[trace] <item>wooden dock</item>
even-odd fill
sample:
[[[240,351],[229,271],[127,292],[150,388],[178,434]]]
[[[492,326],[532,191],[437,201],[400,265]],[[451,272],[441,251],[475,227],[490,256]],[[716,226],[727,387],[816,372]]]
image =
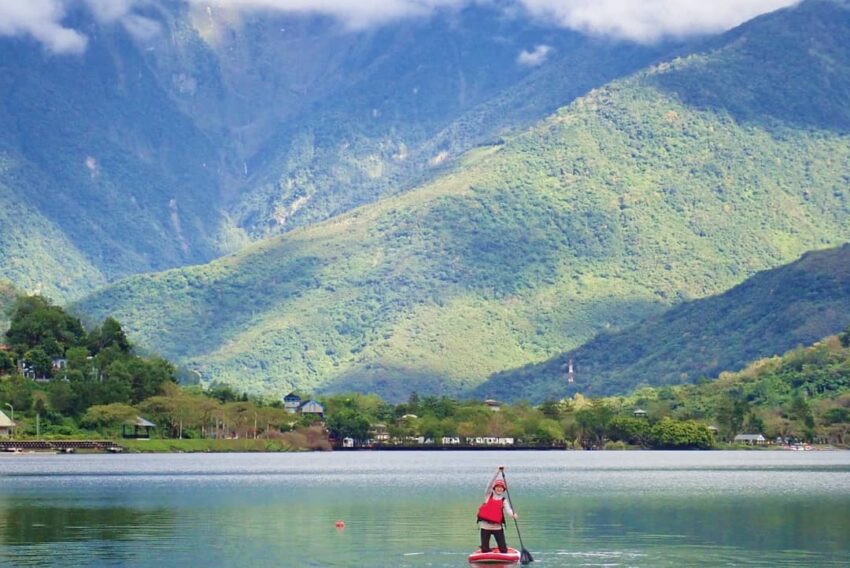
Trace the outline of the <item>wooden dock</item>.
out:
[[[66,453],[74,453],[78,451],[94,452],[123,453],[125,449],[111,440],[0,440],[0,452],[10,452],[14,453],[23,452],[43,452]]]

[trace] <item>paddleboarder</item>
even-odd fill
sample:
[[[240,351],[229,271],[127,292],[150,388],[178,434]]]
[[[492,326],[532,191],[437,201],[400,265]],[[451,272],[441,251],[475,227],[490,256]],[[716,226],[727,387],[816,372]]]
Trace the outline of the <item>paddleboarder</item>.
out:
[[[506,494],[507,487],[503,472],[505,466],[499,466],[495,474],[488,484],[484,502],[478,509],[478,523],[480,528],[481,546],[481,552],[489,552],[491,536],[495,538],[500,553],[507,553],[508,549],[504,531],[505,518],[510,517],[517,520],[518,516],[513,510]]]

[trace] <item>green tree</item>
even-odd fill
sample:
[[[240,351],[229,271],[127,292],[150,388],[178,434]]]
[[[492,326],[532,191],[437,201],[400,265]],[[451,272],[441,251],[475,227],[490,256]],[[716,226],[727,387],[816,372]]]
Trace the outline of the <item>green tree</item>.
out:
[[[845,348],[850,347],[850,325],[848,325],[843,332],[839,334],[840,344]]]
[[[101,428],[118,425],[136,417],[138,413],[136,409],[129,405],[118,403],[103,405],[94,405],[88,408],[81,420],[82,424]]]
[[[720,427],[727,438],[731,438],[735,435],[741,432],[743,425],[745,415],[748,409],[746,402],[740,399],[738,394],[728,392],[721,396],[715,410],[715,416]]]
[[[16,352],[20,355],[34,348],[39,347],[53,355],[61,355],[68,347],[78,345],[85,341],[86,334],[79,320],[68,315],[61,308],[51,305],[47,299],[39,296],[19,297],[13,308],[9,329],[6,333],[7,340]]]
[[[541,404],[540,410],[545,417],[555,420],[560,420],[562,413],[561,405],[560,401],[550,399]]]
[[[11,354],[4,351],[0,351],[0,375],[9,373],[15,370],[15,361]]]
[[[664,418],[652,427],[650,433],[650,440],[652,447],[659,449],[709,449],[713,444],[713,438],[710,431],[704,426],[693,421],[679,421],[668,418]]]
[[[331,416],[327,416],[326,427],[332,436],[340,440],[346,437],[349,437],[359,442],[365,441],[369,437],[370,423],[368,418],[356,410],[350,409],[344,409]]]
[[[28,371],[32,373],[34,378],[42,378],[51,377],[53,372],[52,359],[44,350],[39,347],[34,347],[25,353],[23,358]]]
[[[33,392],[35,389],[35,383],[19,375],[13,375],[0,380],[0,401],[11,404],[15,408],[16,412],[25,412],[31,409],[33,402]]]
[[[48,400],[52,409],[57,412],[64,415],[72,414],[75,406],[74,394],[69,381],[59,380],[53,380],[48,387]]]
[[[576,411],[575,416],[577,425],[579,426],[582,445],[586,447],[595,446],[601,446],[605,436],[608,424],[614,415],[613,411],[605,402],[598,400],[593,400],[590,404]]]
[[[125,354],[131,352],[131,345],[118,321],[111,317],[107,317],[104,321],[101,327],[100,338],[100,348],[115,347]]]
[[[650,425],[647,419],[623,416],[614,417],[609,423],[607,429],[609,438],[614,441],[621,441],[633,445],[638,445],[643,446],[647,445],[650,435]]]

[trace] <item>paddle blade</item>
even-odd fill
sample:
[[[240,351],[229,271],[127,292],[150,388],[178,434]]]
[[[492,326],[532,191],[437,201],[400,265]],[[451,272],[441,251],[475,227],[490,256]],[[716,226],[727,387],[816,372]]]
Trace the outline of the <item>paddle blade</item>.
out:
[[[527,549],[523,548],[522,547],[520,560],[522,565],[525,565],[530,563],[534,561],[534,560],[531,554]]]

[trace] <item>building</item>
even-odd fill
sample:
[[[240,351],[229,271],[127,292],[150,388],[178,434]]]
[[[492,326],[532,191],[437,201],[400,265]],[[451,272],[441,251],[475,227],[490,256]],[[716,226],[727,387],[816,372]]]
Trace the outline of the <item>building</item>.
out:
[[[292,392],[282,398],[284,410],[289,413],[295,414],[298,410],[302,403],[301,397]]]
[[[372,441],[380,443],[388,442],[390,438],[386,424],[378,423],[373,425],[370,431],[370,434]]]
[[[313,415],[319,418],[323,418],[324,414],[324,409],[322,405],[318,402],[311,399],[300,406],[300,411],[302,415]]]
[[[633,412],[633,416],[637,418],[646,418],[648,413],[644,410],[640,408],[636,408]]]
[[[734,437],[733,442],[736,443],[741,443],[749,445],[761,445],[766,444],[766,438],[761,434],[739,434]]]
[[[499,446],[509,446],[514,445],[515,440],[511,437],[475,437],[473,438],[468,438],[466,441],[472,445]]]
[[[138,416],[122,424],[122,438],[129,439],[149,439],[151,430],[156,428],[155,424],[139,416]]]
[[[0,411],[0,438],[9,438],[15,426],[15,424],[4,412]]]

